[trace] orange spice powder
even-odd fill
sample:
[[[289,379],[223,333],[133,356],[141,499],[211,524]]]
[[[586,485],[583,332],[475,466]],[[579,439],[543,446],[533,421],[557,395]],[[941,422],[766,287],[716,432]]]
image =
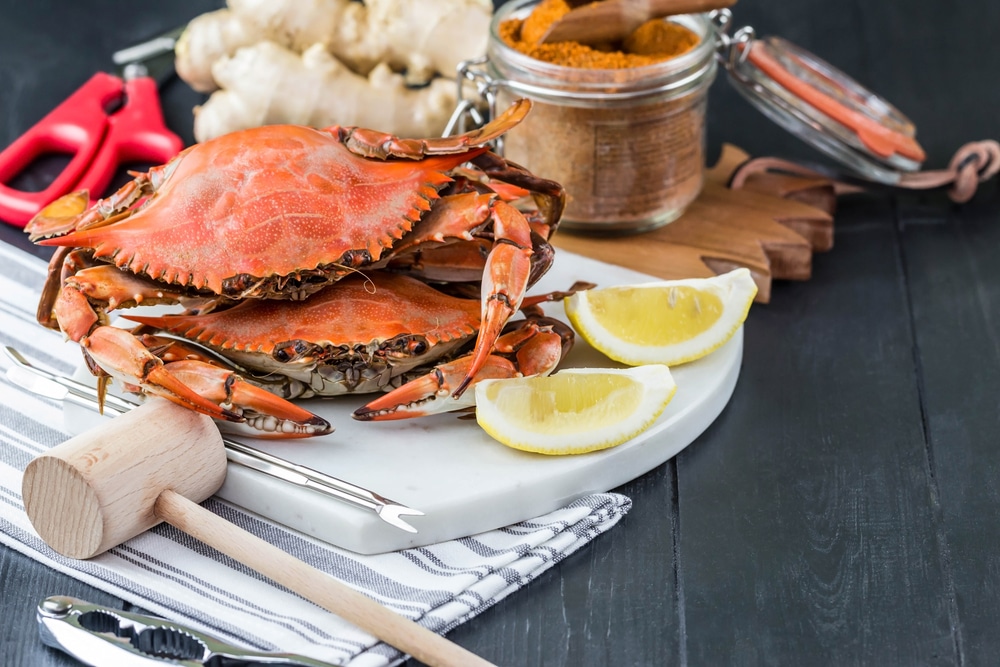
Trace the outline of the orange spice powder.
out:
[[[526,19],[511,19],[499,24],[500,37],[508,46],[535,59],[571,68],[600,69],[620,69],[646,66],[678,56],[694,48],[699,42],[697,35],[686,27],[664,20],[651,20],[640,26],[619,45],[604,45],[597,48],[575,42],[537,43],[552,24],[571,10],[567,0],[542,0]]]

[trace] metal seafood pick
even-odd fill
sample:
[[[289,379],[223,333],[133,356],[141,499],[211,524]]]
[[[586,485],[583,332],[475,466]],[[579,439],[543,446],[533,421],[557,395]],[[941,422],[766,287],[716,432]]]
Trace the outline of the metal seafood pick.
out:
[[[296,485],[316,491],[363,509],[372,511],[385,522],[406,532],[417,533],[417,529],[405,521],[401,516],[423,516],[424,512],[391,500],[372,491],[224,437],[227,460]],[[57,375],[32,365],[13,347],[5,346],[4,351],[14,365],[7,369],[6,376],[11,382],[33,393],[53,399],[70,402],[94,410],[98,409],[98,397],[96,389],[73,379]],[[104,403],[104,413],[121,414],[138,406],[139,404],[107,393]]]

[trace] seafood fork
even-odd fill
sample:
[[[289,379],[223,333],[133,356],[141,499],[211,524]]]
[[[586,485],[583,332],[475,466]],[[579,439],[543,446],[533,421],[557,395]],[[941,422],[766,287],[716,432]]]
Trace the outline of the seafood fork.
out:
[[[424,512],[409,507],[364,488],[307,467],[289,461],[227,438],[223,437],[228,460],[284,481],[316,491],[363,509],[372,511],[384,522],[407,532],[416,533],[417,529],[404,520],[402,516],[423,516]],[[6,371],[6,377],[13,383],[33,393],[53,399],[70,402],[93,410],[98,409],[98,395],[96,389],[73,379],[54,374],[33,365],[13,347],[5,346],[4,351],[13,364]],[[104,413],[121,414],[135,408],[140,404],[107,393],[104,402]]]

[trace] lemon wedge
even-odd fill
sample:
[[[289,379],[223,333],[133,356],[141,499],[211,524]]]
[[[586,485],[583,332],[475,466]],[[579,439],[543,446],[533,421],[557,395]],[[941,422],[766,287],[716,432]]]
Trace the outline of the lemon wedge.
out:
[[[651,282],[642,284],[601,288],[578,292],[563,300],[567,315],[577,332],[592,346],[612,359],[629,365],[652,364],[678,365],[698,359],[721,347],[739,328],[746,318],[758,288],[746,268],[709,278]]]
[[[677,387],[666,365],[649,365],[623,369],[565,369],[554,375],[480,381],[476,386],[476,417],[481,427],[496,440],[515,449],[552,455],[577,454],[613,447],[631,439],[652,425],[673,397]]]

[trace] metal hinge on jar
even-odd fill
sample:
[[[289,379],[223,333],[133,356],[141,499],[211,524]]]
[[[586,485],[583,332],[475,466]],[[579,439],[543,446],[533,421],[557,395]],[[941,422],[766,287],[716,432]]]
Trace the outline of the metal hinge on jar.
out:
[[[496,92],[501,82],[494,79],[484,70],[489,57],[484,56],[460,62],[457,69],[456,84],[456,107],[449,119],[442,136],[449,136],[466,132],[476,127],[480,127],[497,115],[497,99]],[[502,137],[494,141],[494,152],[502,155]],[[485,105],[487,115],[484,116],[483,109]]]

